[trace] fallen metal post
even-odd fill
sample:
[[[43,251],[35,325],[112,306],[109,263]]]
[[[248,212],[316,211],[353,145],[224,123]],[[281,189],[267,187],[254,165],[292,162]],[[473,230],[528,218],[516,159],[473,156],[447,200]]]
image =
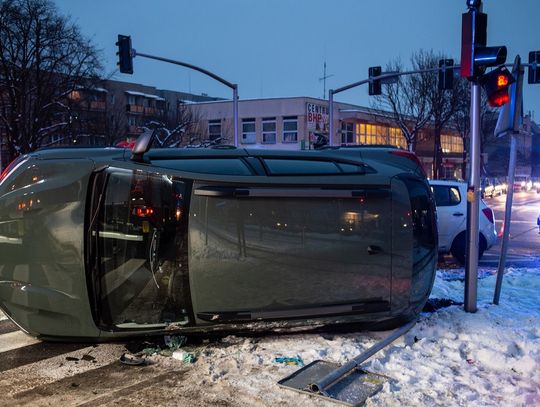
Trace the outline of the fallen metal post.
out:
[[[368,349],[344,365],[325,376],[315,383],[310,384],[310,389],[312,392],[324,394],[326,389],[358,366],[376,353],[390,344],[410,330],[416,323],[416,319],[396,330],[391,334]]]

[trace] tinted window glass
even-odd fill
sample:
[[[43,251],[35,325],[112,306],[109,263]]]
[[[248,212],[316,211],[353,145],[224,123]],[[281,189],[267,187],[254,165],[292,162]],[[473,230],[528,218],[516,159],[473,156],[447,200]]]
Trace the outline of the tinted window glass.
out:
[[[429,193],[427,187],[423,182],[407,178],[403,179],[409,191],[409,196],[411,204],[413,227],[413,234],[415,246],[424,248],[430,250],[437,246],[435,222],[434,216],[435,212],[432,206]],[[445,187],[446,191],[450,189]],[[456,189],[452,187],[451,189]]]
[[[365,173],[365,167],[352,164],[350,164],[338,163],[338,165],[344,173],[350,174],[353,173]]]
[[[268,168],[271,175],[305,175],[338,174],[341,172],[333,162],[325,161],[299,160],[269,159],[265,159],[264,161]]]
[[[236,175],[252,175],[249,169],[241,159],[233,158],[223,159],[212,158],[196,159],[159,160],[154,162],[154,164],[164,167],[184,171],[211,174]]]
[[[461,197],[458,188],[453,186],[436,185],[432,185],[431,188],[433,192],[434,198],[437,206],[453,206],[458,205],[461,201]]]

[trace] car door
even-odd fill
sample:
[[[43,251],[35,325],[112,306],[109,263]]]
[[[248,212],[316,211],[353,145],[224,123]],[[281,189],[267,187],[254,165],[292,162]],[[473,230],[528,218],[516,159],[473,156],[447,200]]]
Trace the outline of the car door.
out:
[[[301,187],[263,187],[199,184],[194,185],[190,212],[189,253],[190,283],[195,315],[201,320],[214,323],[346,314],[389,310],[392,241],[391,234],[392,210],[389,188],[369,188],[328,189]]]
[[[433,192],[437,208],[437,215],[439,242],[439,251],[446,251],[450,249],[453,239],[459,231],[464,230],[466,219],[466,204],[465,199],[460,190],[459,185],[455,184],[441,184],[437,185],[431,185]]]

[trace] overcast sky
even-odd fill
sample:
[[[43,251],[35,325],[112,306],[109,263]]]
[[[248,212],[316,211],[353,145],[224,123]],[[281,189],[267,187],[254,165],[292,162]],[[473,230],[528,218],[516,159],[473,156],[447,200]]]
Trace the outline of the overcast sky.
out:
[[[467,10],[465,0],[325,0],[86,0],[55,0],[61,12],[69,15],[87,36],[102,50],[107,71],[112,73],[116,68],[116,34],[131,35],[134,48],[140,52],[182,61],[205,68],[238,85],[240,99],[268,97],[303,96],[322,97],[324,84],[322,80],[324,61],[327,65],[326,90],[343,86],[366,78],[369,66],[384,65],[398,57],[408,66],[411,53],[422,48],[444,53],[459,62],[461,42],[461,14]],[[540,0],[484,0],[484,12],[488,14],[488,45],[507,45],[509,63],[518,53],[526,63],[529,51],[540,50],[538,20],[540,16]],[[196,71],[139,57],[134,60],[134,75],[116,73],[114,79],[151,85],[160,88],[230,98],[230,89]],[[540,85],[529,85],[525,82],[524,111],[536,111],[536,121],[540,121]],[[369,106],[366,87],[362,87],[336,95],[336,100]]]

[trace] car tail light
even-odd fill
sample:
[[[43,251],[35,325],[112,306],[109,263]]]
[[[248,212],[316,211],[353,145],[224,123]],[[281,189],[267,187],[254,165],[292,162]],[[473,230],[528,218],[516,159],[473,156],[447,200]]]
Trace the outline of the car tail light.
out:
[[[424,170],[420,161],[416,155],[412,152],[404,150],[394,150],[390,151],[390,154],[406,158],[414,162],[419,168],[423,175],[427,177],[427,175]]]
[[[494,223],[494,217],[493,212],[491,208],[483,208],[482,211],[488,220],[492,223]]]
[[[153,215],[154,211],[152,207],[144,206],[137,206],[135,209],[135,215],[142,218],[145,217],[149,217]]]

